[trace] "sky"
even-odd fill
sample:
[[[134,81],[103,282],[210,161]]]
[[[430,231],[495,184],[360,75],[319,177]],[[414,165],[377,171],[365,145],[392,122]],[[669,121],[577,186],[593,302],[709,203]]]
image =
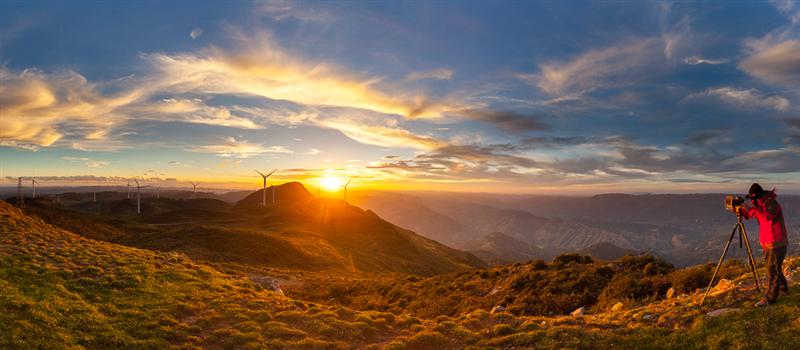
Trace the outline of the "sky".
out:
[[[120,184],[133,177],[166,186],[183,187],[194,181],[208,188],[256,188],[262,181],[253,170],[277,170],[272,180],[314,182],[327,177],[352,178],[355,189],[427,190],[514,193],[698,192],[743,191],[755,180],[784,192],[800,193],[800,4],[793,0],[773,1],[679,2],[663,1],[424,1],[294,2],[280,1],[0,2],[0,185],[14,186],[17,177],[38,177],[43,184]]]

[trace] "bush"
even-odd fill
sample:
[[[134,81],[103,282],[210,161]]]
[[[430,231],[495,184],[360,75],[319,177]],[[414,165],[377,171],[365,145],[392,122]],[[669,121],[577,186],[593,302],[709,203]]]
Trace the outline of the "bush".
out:
[[[410,350],[418,349],[422,350],[433,349],[443,349],[452,347],[447,337],[439,332],[434,332],[424,331],[413,336],[406,341],[406,348]]]
[[[532,269],[535,270],[543,270],[547,268],[547,264],[544,260],[540,259],[538,259],[532,263]]]
[[[584,256],[579,254],[561,254],[554,259],[553,263],[558,267],[562,267],[570,263],[583,264],[590,264],[594,262],[592,258],[588,256]]]
[[[623,275],[620,274],[615,276],[607,286],[603,290],[598,300],[598,304],[605,306],[610,305],[618,301],[627,300],[639,300],[659,294],[657,290],[650,279],[646,279],[641,276],[627,274]]]
[[[711,275],[713,272],[712,265],[703,265],[699,266],[673,271],[669,276],[669,278],[673,288],[680,293],[688,293],[700,288],[706,287],[709,282]]]
[[[619,264],[626,270],[633,272],[641,272],[647,275],[665,274],[674,270],[674,266],[671,264],[661,259],[656,258],[649,254],[645,254],[636,256],[628,255],[625,256],[619,260]]]

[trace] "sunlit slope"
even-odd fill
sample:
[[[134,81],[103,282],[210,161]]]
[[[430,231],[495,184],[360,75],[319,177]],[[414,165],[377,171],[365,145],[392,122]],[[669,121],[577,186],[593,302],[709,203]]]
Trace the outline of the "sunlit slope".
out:
[[[263,209],[258,207],[261,191],[254,193],[237,204],[238,208],[267,213],[261,224],[289,231],[303,231],[317,236],[321,241],[334,247],[339,255],[356,270],[372,272],[401,272],[428,275],[450,272],[484,266],[481,260],[470,254],[456,250],[397,226],[381,218],[373,212],[350,205],[340,200],[324,198],[314,198],[300,183],[288,183],[277,188],[277,204]],[[271,189],[267,189],[268,199],[271,194]]]
[[[135,202],[127,199],[95,202],[82,202],[66,205],[40,200],[30,202],[26,211],[41,217],[50,223],[88,237],[139,248],[186,253],[191,258],[214,262],[244,264],[262,267],[289,269],[411,273],[421,275],[429,275],[459,271],[483,266],[483,262],[474,256],[448,247],[387,222],[371,212],[349,205],[342,200],[314,198],[301,184],[294,182],[275,187],[275,204],[272,200],[272,188],[267,188],[267,206],[261,206],[263,191],[254,192],[234,206],[212,199],[191,200],[163,198],[147,198],[142,201],[142,215],[135,215]]]
[[[358,314],[340,308],[330,309],[291,300],[262,288],[246,279],[228,276],[202,264],[196,264],[181,254],[152,252],[87,239],[27,216],[4,202],[0,202],[0,349],[153,349],[182,348],[234,349],[287,348],[352,348],[368,342],[379,342],[393,332],[395,318],[378,313]]]
[[[795,280],[800,262],[792,259],[786,264],[792,292],[769,309],[752,309],[753,289],[743,268],[727,266],[723,276],[734,280],[716,289],[703,308],[693,307],[703,293],[690,290],[705,282],[691,276],[707,276],[708,267],[671,271],[650,258],[631,258],[613,263],[591,262],[577,256],[568,256],[548,264],[538,262],[425,278],[391,275],[360,276],[357,280],[330,276],[331,280],[293,285],[287,297],[265,290],[245,278],[222,273],[179,254],[153,252],[91,240],[51,226],[0,201],[0,349],[456,349],[525,348],[548,349],[579,348],[625,349],[794,348],[798,341],[797,319],[800,297]],[[581,303],[584,293],[599,293],[603,302],[589,306],[586,316],[535,316],[550,313],[544,308],[563,307],[562,313]],[[638,287],[657,286],[666,279],[680,292],[670,299]],[[307,297],[329,305],[291,299],[301,289]],[[726,307],[728,313],[717,318],[705,314]],[[541,292],[554,294],[540,299],[532,298]],[[345,303],[366,311],[354,311],[341,305]],[[619,300],[623,305],[617,310],[613,305]]]

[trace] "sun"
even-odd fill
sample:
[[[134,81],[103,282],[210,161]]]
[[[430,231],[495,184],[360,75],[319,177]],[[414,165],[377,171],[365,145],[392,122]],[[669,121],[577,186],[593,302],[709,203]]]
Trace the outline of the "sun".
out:
[[[327,176],[320,179],[320,185],[327,191],[337,191],[343,186],[343,182],[340,178],[336,177]]]

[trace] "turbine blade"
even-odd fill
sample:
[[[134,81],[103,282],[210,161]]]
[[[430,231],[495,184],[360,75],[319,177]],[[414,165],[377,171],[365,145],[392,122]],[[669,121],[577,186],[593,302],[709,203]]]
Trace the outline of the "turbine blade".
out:
[[[259,171],[257,170],[255,170],[260,176],[265,177],[265,175]]]

